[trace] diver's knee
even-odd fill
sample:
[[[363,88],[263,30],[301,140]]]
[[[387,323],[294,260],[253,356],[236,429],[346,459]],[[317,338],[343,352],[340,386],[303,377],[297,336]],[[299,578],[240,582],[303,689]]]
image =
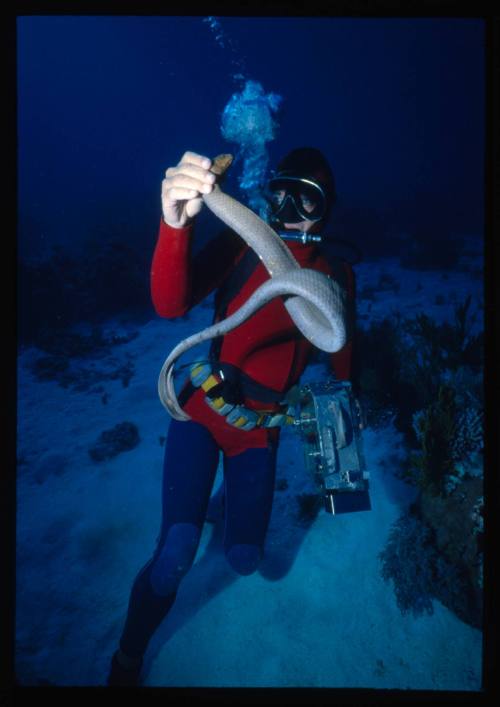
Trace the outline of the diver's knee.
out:
[[[179,523],[173,525],[169,530],[161,550],[153,564],[150,576],[151,587],[157,595],[164,596],[176,591],[182,579],[191,567],[194,560],[200,537],[201,531],[196,525],[189,523]]]
[[[255,545],[245,544],[237,544],[230,547],[226,552],[226,557],[228,562],[235,571],[242,575],[249,575],[256,571],[262,557],[262,553],[261,548]]]

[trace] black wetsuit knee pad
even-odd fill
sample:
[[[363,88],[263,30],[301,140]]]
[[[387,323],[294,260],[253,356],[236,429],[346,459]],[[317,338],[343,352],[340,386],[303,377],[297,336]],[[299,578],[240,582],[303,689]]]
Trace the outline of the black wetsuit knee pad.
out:
[[[191,567],[195,557],[202,529],[191,523],[178,523],[171,526],[152,566],[150,577],[150,583],[153,590],[158,596],[165,596],[176,591],[182,579]]]

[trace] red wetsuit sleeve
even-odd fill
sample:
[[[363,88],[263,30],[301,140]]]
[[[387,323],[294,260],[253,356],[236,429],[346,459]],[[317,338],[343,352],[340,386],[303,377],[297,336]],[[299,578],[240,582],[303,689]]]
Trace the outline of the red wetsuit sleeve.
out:
[[[207,296],[213,289],[219,286],[242,253],[245,245],[242,239],[230,231],[225,231],[211,241],[193,258],[191,254],[193,237],[193,225],[178,229],[169,226],[161,219],[157,243],[153,255],[150,278],[151,294],[154,307],[159,316],[170,318],[181,316]]]
[[[151,294],[154,307],[158,315],[169,318],[183,315],[188,310],[190,284],[188,274],[192,235],[192,226],[177,229],[169,226],[161,219],[157,242],[153,256],[150,276]]]
[[[355,306],[355,281],[353,269],[347,262],[343,263],[346,276],[346,288],[347,292],[346,305],[346,328],[347,340],[345,345],[339,351],[332,354],[330,359],[332,369],[336,377],[340,380],[350,380],[352,373],[353,338],[354,332]]]

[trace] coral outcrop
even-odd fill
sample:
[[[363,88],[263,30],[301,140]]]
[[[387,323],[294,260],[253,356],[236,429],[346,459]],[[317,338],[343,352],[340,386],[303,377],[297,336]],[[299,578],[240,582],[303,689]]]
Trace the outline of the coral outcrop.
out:
[[[398,604],[402,611],[418,613],[432,610],[432,600],[437,599],[468,624],[481,629],[483,576],[483,428],[484,424],[482,374],[483,334],[471,335],[470,297],[455,307],[455,322],[438,324],[423,313],[410,321],[378,324],[378,333],[388,332],[386,343],[392,350],[389,356],[390,376],[384,356],[370,355],[363,379],[372,385],[362,389],[370,400],[380,404],[384,393],[400,428],[405,434],[409,449],[408,462],[401,474],[402,478],[418,487],[419,495],[411,511],[400,518],[391,529],[386,548],[381,554],[382,577],[393,580]],[[373,394],[380,384],[383,390]]]
[[[108,430],[103,431],[97,441],[89,450],[89,455],[94,462],[101,462],[112,458],[122,452],[131,450],[138,445],[140,441],[139,432],[137,426],[133,423],[125,421]]]

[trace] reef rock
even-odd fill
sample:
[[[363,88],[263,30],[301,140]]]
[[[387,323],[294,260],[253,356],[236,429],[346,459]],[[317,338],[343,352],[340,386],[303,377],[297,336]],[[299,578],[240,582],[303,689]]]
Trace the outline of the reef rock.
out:
[[[419,509],[423,519],[434,531],[435,543],[438,551],[450,565],[456,568],[461,578],[460,587],[456,587],[456,580],[450,575],[450,587],[443,583],[436,594],[438,599],[465,622],[477,628],[481,628],[482,614],[482,565],[483,537],[482,524],[477,522],[481,506],[480,501],[483,496],[483,484],[481,478],[466,478],[449,496],[439,496],[423,492],[419,501]]]
[[[89,454],[93,461],[98,462],[104,461],[113,457],[125,451],[128,451],[137,446],[140,441],[139,432],[137,426],[133,423],[125,421],[108,430],[103,431],[95,445],[89,449]]]

